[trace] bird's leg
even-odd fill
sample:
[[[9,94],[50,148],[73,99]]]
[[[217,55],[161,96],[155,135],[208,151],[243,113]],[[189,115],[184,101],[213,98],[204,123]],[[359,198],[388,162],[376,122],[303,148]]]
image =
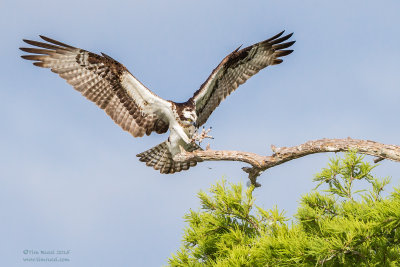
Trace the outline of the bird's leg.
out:
[[[213,139],[215,139],[211,136],[207,134],[211,131],[212,127],[211,127],[208,129],[206,131],[204,125],[200,134],[198,131],[198,128],[196,131],[193,135],[191,140],[193,143],[197,141],[199,144],[204,140],[202,139],[208,138]]]

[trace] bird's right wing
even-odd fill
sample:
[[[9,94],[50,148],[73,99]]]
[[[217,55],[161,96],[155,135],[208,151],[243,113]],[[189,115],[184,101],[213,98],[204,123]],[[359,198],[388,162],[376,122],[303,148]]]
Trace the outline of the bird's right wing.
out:
[[[102,53],[102,56],[57,41],[43,36],[39,36],[48,43],[26,40],[23,41],[39,48],[20,48],[21,50],[32,54],[21,56],[25,59],[37,61],[32,64],[40,67],[49,68],[63,78],[86,98],[92,101],[105,111],[113,120],[125,130],[129,132],[135,137],[142,136],[145,134],[149,135],[154,131],[158,133],[164,133],[168,130],[169,122],[162,116],[163,110],[171,108],[171,103],[157,96],[142,84],[120,63],[108,56]]]

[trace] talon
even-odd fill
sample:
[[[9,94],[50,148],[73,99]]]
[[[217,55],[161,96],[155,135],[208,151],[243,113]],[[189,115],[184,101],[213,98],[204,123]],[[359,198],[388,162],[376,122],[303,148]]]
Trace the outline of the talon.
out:
[[[204,125],[201,132],[202,133],[198,133],[198,129],[193,135],[192,138],[192,142],[196,142],[195,141],[199,142],[199,144],[204,140],[202,139],[208,138],[213,139],[215,139],[211,136],[207,134],[211,131],[211,127],[208,129],[206,131]]]

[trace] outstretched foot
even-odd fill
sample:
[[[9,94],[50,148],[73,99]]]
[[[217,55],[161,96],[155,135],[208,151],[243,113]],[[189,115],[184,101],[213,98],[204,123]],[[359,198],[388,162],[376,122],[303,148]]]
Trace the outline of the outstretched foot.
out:
[[[191,142],[193,142],[193,143],[197,141],[199,144],[204,140],[202,139],[208,138],[213,139],[215,139],[211,136],[207,134],[211,131],[212,127],[208,128],[210,129],[205,130],[204,125],[200,134],[197,129],[195,133],[194,133],[192,137]]]

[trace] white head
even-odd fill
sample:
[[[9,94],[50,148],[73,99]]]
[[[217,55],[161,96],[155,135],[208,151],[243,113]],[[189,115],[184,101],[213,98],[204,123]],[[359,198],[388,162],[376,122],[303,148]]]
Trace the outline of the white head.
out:
[[[196,123],[195,125],[197,118],[196,111],[193,109],[189,107],[185,107],[180,115],[180,119],[183,125],[186,126],[190,126],[192,125],[196,127]]]

